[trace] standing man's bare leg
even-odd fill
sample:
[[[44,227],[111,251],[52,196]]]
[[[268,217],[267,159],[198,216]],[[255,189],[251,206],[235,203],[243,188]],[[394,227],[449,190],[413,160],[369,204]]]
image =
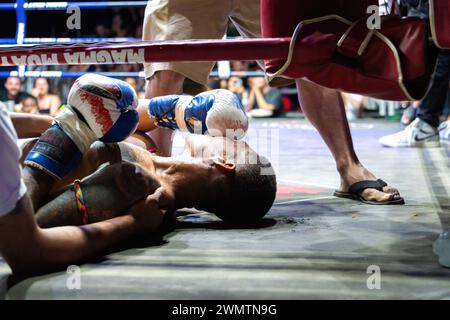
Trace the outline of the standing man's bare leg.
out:
[[[168,71],[157,71],[147,82],[145,95],[146,99],[150,99],[154,97],[175,94],[183,94],[183,85],[185,77],[180,74],[179,73],[167,70]],[[148,111],[147,106],[139,106],[138,110],[139,114],[139,124],[137,130],[141,132],[148,132],[149,135],[155,143],[158,149],[158,154],[162,156],[170,156],[172,149],[172,139],[174,131],[157,127],[154,122],[148,115]]]
[[[351,185],[357,182],[365,180],[376,180],[376,177],[361,164],[355,152],[342,98],[339,92],[325,88],[311,82],[304,80],[297,80],[297,87],[302,108],[306,116],[309,120],[319,132],[330,150],[335,160],[337,168],[341,178],[341,182],[340,191],[347,192]],[[395,189],[388,186],[383,188],[383,192],[373,189],[367,189],[360,195],[366,200],[383,202],[400,198],[399,192]]]

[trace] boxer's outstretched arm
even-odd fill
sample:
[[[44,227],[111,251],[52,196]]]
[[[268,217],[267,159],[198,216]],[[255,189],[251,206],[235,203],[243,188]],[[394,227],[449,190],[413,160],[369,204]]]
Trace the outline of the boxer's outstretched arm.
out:
[[[38,137],[50,127],[53,121],[53,117],[45,115],[40,115],[21,113],[9,113],[13,124],[19,139]]]
[[[111,219],[124,214],[138,202],[153,194],[161,186],[157,178],[138,165],[126,162],[123,162],[105,166],[88,176],[82,179],[79,190],[82,194],[83,204],[86,208],[87,213],[85,217],[78,211],[77,202],[73,185],[66,187],[58,196],[41,207],[36,214],[36,219],[39,226],[43,228],[48,228],[72,225],[76,226],[83,224],[83,218],[87,220],[87,223],[93,223]]]
[[[145,210],[140,209],[138,204],[137,209],[131,209],[130,214],[114,218],[106,221],[80,227],[60,227],[42,230],[38,227],[34,219],[32,206],[29,198],[26,194],[18,203],[15,210],[11,213],[0,218],[0,251],[5,259],[12,269],[14,274],[27,275],[39,274],[67,268],[69,265],[78,264],[105,253],[118,243],[133,236],[154,230],[162,219],[163,215],[155,201],[149,201],[148,197],[145,206]]]

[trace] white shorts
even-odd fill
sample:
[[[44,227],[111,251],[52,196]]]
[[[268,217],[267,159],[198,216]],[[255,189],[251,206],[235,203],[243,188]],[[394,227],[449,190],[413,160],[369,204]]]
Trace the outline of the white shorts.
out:
[[[232,21],[241,35],[245,37],[260,37],[260,0],[245,0],[240,1],[232,0],[151,0],[146,7],[143,31],[143,40],[173,40],[196,39],[221,39],[227,31],[228,22]],[[147,79],[153,76],[155,72],[165,70],[174,71],[199,84],[206,85],[211,71],[215,62],[186,63],[174,62],[154,63],[144,65],[145,74]]]
[[[0,148],[2,152],[0,159],[0,216],[6,215],[16,207],[17,201],[21,199],[25,194],[27,190],[21,176],[21,168],[19,162],[21,151],[17,144],[17,135],[5,106],[0,102]]]

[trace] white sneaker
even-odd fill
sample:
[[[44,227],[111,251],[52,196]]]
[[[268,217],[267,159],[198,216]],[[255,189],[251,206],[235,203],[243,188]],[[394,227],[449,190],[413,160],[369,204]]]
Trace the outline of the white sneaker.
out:
[[[444,122],[439,126],[438,131],[439,129],[440,138],[443,140],[450,140],[450,120]]]
[[[443,266],[447,268],[450,268],[450,232],[446,232],[442,234],[441,234],[440,238],[435,241],[433,245],[433,250],[435,254],[439,257],[439,263]]]
[[[404,147],[429,148],[440,147],[439,133],[437,129],[431,126],[427,123],[418,118],[402,131],[395,134],[385,136],[380,138],[379,141],[384,146],[393,148]]]

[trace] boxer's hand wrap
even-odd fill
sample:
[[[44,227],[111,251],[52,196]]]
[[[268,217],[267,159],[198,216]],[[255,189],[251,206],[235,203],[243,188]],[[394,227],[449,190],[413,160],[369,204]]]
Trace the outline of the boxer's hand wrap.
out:
[[[94,141],[99,140],[105,142],[118,142],[123,140],[135,131],[138,123],[137,102],[137,97],[134,89],[125,82],[102,76],[91,74],[87,74],[76,80],[69,93],[67,106],[56,118],[51,128],[44,133],[30,152],[25,161],[26,165],[38,168],[59,179],[66,176],[79,165],[83,155]]]
[[[148,108],[149,115],[155,118],[158,127],[171,129],[176,130],[189,131],[184,120],[184,111],[185,107],[189,104],[193,97],[188,95],[169,95],[154,98],[150,100]]]
[[[244,136],[248,128],[248,120],[241,102],[237,96],[228,90],[219,89],[202,93],[194,97],[185,95],[174,95],[158,97],[151,99],[149,105],[149,115],[155,118],[158,126],[173,129],[177,129],[194,133],[203,134],[207,133],[214,136],[225,136],[231,132],[234,138],[239,139]]]
[[[38,141],[26,157],[25,164],[29,166],[37,168],[56,178],[60,179],[68,175],[72,170],[78,166],[82,159],[83,155],[79,148],[77,146],[61,128],[56,122],[49,129],[44,132]]]

